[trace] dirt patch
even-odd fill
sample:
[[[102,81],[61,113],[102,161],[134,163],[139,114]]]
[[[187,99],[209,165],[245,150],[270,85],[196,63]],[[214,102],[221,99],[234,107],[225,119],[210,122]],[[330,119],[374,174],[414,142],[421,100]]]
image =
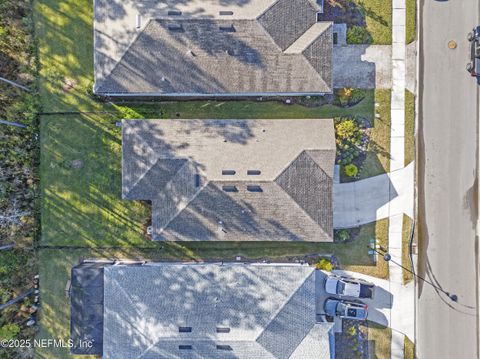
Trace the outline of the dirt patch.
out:
[[[74,79],[68,78],[66,78],[63,80],[63,84],[62,89],[64,92],[68,92],[75,88],[76,84],[76,82]]]

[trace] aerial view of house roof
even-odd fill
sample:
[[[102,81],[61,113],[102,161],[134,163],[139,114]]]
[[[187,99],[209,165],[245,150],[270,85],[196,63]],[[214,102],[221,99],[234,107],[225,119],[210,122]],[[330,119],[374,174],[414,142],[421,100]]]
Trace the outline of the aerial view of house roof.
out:
[[[332,93],[332,53],[333,39],[332,22],[318,22],[317,13],[322,10],[315,0],[257,0],[245,1],[199,0],[185,1],[177,0],[149,1],[126,0],[121,2],[114,0],[95,0],[94,11],[94,69],[95,79],[94,92],[101,95],[120,96],[167,96],[305,94]]]
[[[226,241],[333,241],[332,191],[335,148],[333,121],[328,119],[304,119],[286,120],[275,119],[271,120],[123,120],[122,125],[122,195],[124,199],[152,201],[152,236],[154,240],[193,241],[221,240]]]
[[[332,323],[316,322],[316,302],[315,269],[309,265],[255,264],[242,264],[236,263],[212,264],[150,263],[139,266],[119,265],[106,265],[102,272],[103,278],[104,296],[99,296],[103,301],[103,335],[103,348],[99,346],[94,353],[103,354],[102,358],[209,358],[246,358],[329,358],[333,340]],[[72,307],[72,316],[82,313],[82,306]],[[83,304],[83,310],[88,309],[89,304],[86,300]],[[81,274],[81,265],[76,273]]]

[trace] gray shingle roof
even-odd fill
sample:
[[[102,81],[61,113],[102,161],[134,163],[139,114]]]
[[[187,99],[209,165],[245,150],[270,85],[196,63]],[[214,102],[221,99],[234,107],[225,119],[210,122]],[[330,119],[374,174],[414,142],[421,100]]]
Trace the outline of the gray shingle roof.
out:
[[[152,2],[141,4],[129,1],[121,5],[114,0],[95,0],[95,92],[101,94],[153,94],[158,95],[229,94],[330,93],[332,89],[331,69],[333,36],[331,23],[316,23],[317,6],[313,0],[254,0],[242,6],[249,11],[233,4],[229,6],[216,1],[202,6],[193,0],[190,5],[171,0],[168,6]],[[287,48],[306,34],[312,44],[301,51],[291,52]],[[182,15],[169,15],[168,9],[178,8]],[[232,16],[221,16],[219,11],[234,10]],[[141,26],[137,28],[132,25],[141,19]]]
[[[315,323],[315,270],[308,266],[293,265],[195,264],[154,264],[141,266],[107,266],[104,271],[104,324],[103,357],[119,359],[152,358],[249,358],[317,358],[320,353],[329,354],[328,335],[331,325]],[[179,327],[191,327],[191,332],[179,333]],[[217,333],[217,327],[230,329],[228,333]],[[180,350],[179,345],[190,345],[192,350]],[[229,350],[222,350],[219,346],[230,346]]]
[[[282,50],[282,51],[287,49],[291,45],[300,37],[312,26],[317,22],[317,12],[318,10],[310,0],[279,0],[274,4],[257,19]]]
[[[104,291],[103,270],[103,265],[92,263],[88,263],[72,268],[71,275],[71,288],[70,292],[71,312],[70,337],[73,342],[73,346],[71,349],[71,354],[78,354],[101,355],[103,348],[103,295]],[[79,345],[82,342],[93,341],[91,347]]]
[[[333,124],[331,120],[292,120],[123,120],[122,196],[126,199],[152,200],[152,223],[154,240],[204,241],[209,240],[279,240],[332,241],[333,224],[332,189],[335,148]],[[231,176],[228,171],[234,171]]]

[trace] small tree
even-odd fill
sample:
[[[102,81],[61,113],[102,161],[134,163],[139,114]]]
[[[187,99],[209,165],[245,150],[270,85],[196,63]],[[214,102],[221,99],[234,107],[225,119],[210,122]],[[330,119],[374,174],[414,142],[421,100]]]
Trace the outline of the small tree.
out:
[[[350,235],[348,230],[346,229],[340,229],[342,230],[338,230],[335,234],[335,239],[339,241],[340,242],[345,242],[349,240],[350,239]]]

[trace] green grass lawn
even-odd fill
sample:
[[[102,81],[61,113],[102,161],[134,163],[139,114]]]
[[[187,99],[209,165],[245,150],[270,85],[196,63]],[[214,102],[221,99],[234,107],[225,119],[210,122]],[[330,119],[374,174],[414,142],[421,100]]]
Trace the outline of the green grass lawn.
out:
[[[406,43],[408,44],[416,40],[416,4],[417,0],[406,0]]]
[[[409,253],[409,243],[412,229],[413,221],[411,218],[404,214],[403,219],[402,247],[402,266],[411,270],[412,269],[411,264]],[[405,285],[413,279],[413,274],[406,270],[402,268],[403,274],[403,281]]]
[[[391,90],[375,90],[375,112],[377,115],[374,119],[370,137],[370,143],[368,149],[367,157],[359,171],[359,178],[361,179],[370,177],[389,172],[390,168],[390,144],[391,122],[390,104],[391,102]]]
[[[132,103],[128,104],[117,104],[114,107],[120,117],[129,118],[187,118],[206,119],[210,118],[241,119],[252,119],[301,118],[331,118],[339,116],[362,116],[371,119],[374,115],[374,102],[377,96],[373,90],[366,90],[365,97],[360,103],[353,107],[345,108],[327,104],[322,106],[306,106],[298,104],[294,104],[288,105],[278,101],[195,101],[161,102],[153,105]]]
[[[413,342],[407,337],[405,335],[404,344],[404,359],[415,359],[415,346]]]
[[[415,156],[415,119],[415,99],[414,94],[407,90],[405,92],[405,166],[414,160]]]
[[[392,44],[392,0],[353,0],[353,2],[357,4],[361,12],[364,14],[366,23],[366,28],[373,40],[373,44]]]
[[[369,321],[368,324],[369,353],[369,359],[389,359],[391,356],[391,337],[392,339],[391,329],[387,327],[383,327],[375,323]]]
[[[41,68],[39,81],[41,98],[44,112],[64,111],[95,110],[101,109],[104,105],[94,102],[87,94],[87,90],[93,86],[93,1],[81,0],[34,0],[34,18],[40,64]],[[64,89],[65,84],[74,84],[72,89]]]
[[[41,124],[41,163],[40,167],[42,200],[41,222],[42,226],[41,245],[94,246],[132,245],[144,243],[142,225],[149,217],[148,207],[141,202],[125,201],[121,200],[121,157],[120,128],[116,127],[114,118],[89,116],[75,117],[55,117],[42,117]]]

